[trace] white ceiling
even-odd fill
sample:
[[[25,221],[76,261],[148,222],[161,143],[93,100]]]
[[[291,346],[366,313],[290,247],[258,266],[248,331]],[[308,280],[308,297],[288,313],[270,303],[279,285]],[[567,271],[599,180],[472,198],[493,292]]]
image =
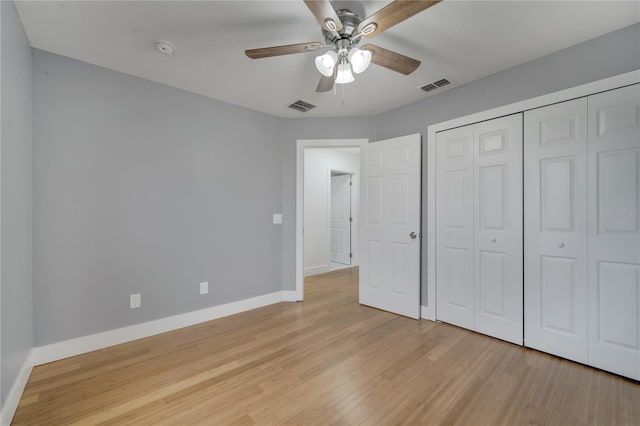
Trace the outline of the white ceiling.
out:
[[[322,40],[316,20],[301,0],[269,1],[139,1],[76,1],[20,1],[16,5],[31,44],[35,47],[277,116],[286,117],[302,117],[301,113],[286,107],[300,98],[319,106],[303,116],[316,117],[377,114],[426,97],[419,87],[445,76],[460,85],[640,21],[640,1],[465,1],[447,0],[367,41],[421,60],[422,64],[412,75],[406,76],[373,65],[352,84],[337,86],[337,93],[314,93],[320,76],[315,69],[312,53],[253,60],[244,55],[244,49]],[[347,7],[362,16],[368,16],[389,2],[376,1],[334,1],[335,8]],[[163,56],[154,49],[154,40],[171,40],[177,51],[171,56]]]

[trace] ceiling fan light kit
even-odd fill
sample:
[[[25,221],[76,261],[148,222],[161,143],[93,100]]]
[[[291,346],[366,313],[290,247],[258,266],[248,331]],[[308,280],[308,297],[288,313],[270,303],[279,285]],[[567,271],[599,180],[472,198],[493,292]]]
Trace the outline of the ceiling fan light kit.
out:
[[[353,47],[350,51],[348,57],[352,67],[354,73],[359,74],[363,72],[367,69],[370,64],[373,55],[371,51],[367,50],[363,50],[356,47]]]
[[[315,62],[316,67],[321,74],[328,77],[334,73],[334,68],[338,60],[337,54],[333,51],[329,51],[324,54],[316,57]]]
[[[353,82],[355,79],[352,73],[350,63],[344,61],[338,65],[337,75],[335,81],[336,84],[345,84]]]
[[[303,0],[321,27],[323,37],[327,41],[325,45],[315,42],[247,50],[245,52],[248,57],[255,59],[307,52],[323,49],[332,49],[315,58],[315,65],[322,76],[316,92],[328,92],[336,84],[346,84],[355,81],[353,73],[359,74],[365,71],[371,63],[381,66],[405,75],[410,74],[420,65],[420,61],[371,44],[358,48],[357,45],[363,37],[372,37],[413,16],[436,4],[442,0],[421,0],[417,1],[395,0],[369,17],[363,20],[348,9],[335,10],[329,0]]]

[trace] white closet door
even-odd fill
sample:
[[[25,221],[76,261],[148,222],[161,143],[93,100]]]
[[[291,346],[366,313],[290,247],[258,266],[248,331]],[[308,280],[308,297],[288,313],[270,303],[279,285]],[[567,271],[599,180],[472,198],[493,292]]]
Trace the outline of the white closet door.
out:
[[[589,206],[589,363],[594,366],[639,380],[640,377],[640,84],[589,96],[589,151],[588,180],[590,189]]]
[[[436,196],[436,245],[437,319],[449,323],[473,330],[474,293],[473,287],[473,125],[438,133],[436,139],[436,161],[437,165],[436,178],[437,191]]]
[[[523,344],[523,233],[522,122],[522,113],[477,124],[474,133],[475,162],[474,167],[475,206],[474,223],[474,291],[475,297],[474,322],[476,331],[518,344]]]
[[[525,345],[536,349],[587,364],[587,217],[585,213],[587,209],[587,98],[583,98],[524,112],[524,177],[525,211]]]

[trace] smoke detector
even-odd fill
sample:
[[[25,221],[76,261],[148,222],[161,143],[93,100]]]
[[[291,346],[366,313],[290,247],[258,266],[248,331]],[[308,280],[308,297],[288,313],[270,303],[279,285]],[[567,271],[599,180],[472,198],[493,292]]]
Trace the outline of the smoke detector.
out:
[[[156,41],[155,44],[156,47],[159,52],[166,55],[172,55],[175,49],[175,47],[171,42],[165,41]]]

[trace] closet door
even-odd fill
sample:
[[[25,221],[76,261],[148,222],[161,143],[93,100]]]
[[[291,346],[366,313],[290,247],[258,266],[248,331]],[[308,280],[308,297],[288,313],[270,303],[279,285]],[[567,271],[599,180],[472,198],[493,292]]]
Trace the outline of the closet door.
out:
[[[524,117],[525,273],[525,345],[539,350],[587,364],[587,214],[587,105],[587,97],[525,112]]]
[[[522,207],[523,197],[522,156],[522,113],[476,124],[474,131],[474,206],[474,291],[475,297],[474,318],[475,330],[516,344],[523,344],[523,214]]]
[[[473,167],[473,125],[438,133],[436,137],[436,156],[437,160],[436,183],[437,188],[436,199],[436,252],[437,310],[437,319],[449,323],[473,330],[474,295],[473,290]]]
[[[589,205],[589,363],[594,366],[636,379],[640,379],[640,85],[635,85],[588,97],[589,129],[589,152],[588,181],[590,190]]]

